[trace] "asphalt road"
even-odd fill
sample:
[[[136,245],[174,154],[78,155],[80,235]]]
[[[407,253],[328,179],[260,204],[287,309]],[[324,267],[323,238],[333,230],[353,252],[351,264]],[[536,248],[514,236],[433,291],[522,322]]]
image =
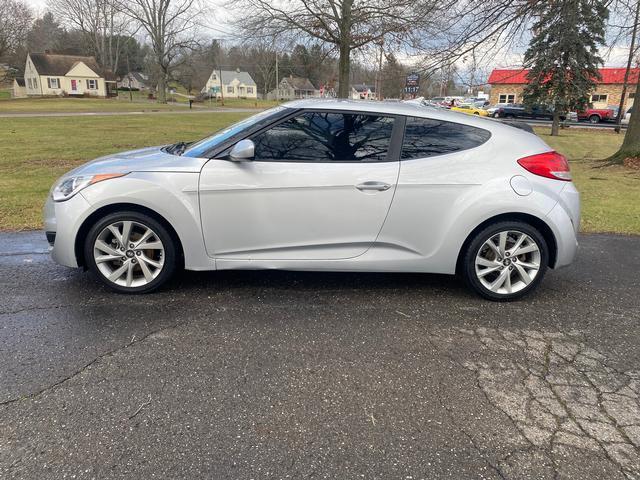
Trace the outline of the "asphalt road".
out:
[[[7,113],[0,111],[0,118],[21,118],[44,117],[74,117],[97,116],[148,115],[181,114],[223,113],[257,113],[264,109],[224,107],[208,108],[204,108],[178,110],[157,110],[135,111],[107,111],[85,112],[43,112]]]
[[[350,274],[261,272],[184,273],[161,293],[137,297],[111,294],[85,273],[57,266],[49,260],[41,232],[0,235],[0,479],[124,478],[255,479],[271,478],[526,479],[619,479],[640,477],[640,237],[583,235],[579,260],[573,267],[550,273],[536,295],[511,304],[489,303],[470,294],[453,278],[428,275]]]

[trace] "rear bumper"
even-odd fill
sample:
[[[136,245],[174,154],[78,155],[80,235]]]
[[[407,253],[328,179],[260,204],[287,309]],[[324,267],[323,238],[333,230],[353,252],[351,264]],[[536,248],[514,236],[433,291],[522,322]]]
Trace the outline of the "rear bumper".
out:
[[[580,220],[580,194],[572,183],[568,183],[560,193],[558,202],[547,216],[547,221],[553,230],[557,245],[557,252],[555,265],[551,266],[554,268],[560,268],[571,264],[577,255],[578,247],[577,235],[579,230]]]
[[[63,202],[54,202],[50,195],[45,204],[43,213],[44,219],[44,227],[49,245],[49,250],[53,260],[57,263],[65,266],[74,267],[78,267],[75,251],[75,240],[79,229],[87,215],[90,205],[80,192],[70,199]]]

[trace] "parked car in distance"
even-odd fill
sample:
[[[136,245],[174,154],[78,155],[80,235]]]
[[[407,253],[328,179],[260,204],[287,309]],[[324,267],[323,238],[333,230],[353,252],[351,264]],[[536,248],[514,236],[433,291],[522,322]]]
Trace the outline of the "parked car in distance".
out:
[[[578,112],[578,121],[588,121],[593,124],[597,124],[601,122],[607,122],[616,121],[617,117],[617,109],[610,107],[602,109],[589,108],[581,112]]]
[[[630,121],[631,115],[634,110],[634,107],[630,107],[632,108],[629,108],[624,116],[621,120],[621,123],[624,124],[628,125]]]
[[[492,106],[488,106],[486,109],[490,117],[494,117],[494,115],[497,119],[496,113],[499,108],[510,105],[511,104],[503,103],[499,103]]]
[[[532,119],[553,120],[553,110],[544,105],[534,105],[532,106],[520,104],[508,104],[510,105],[500,107],[495,111],[494,116],[496,118],[519,119]],[[566,120],[566,115],[561,115],[559,120]]]
[[[478,108],[473,105],[467,105],[460,105],[455,107],[451,107],[451,111],[461,112],[466,114],[482,116],[488,116],[488,112],[482,108]]]
[[[44,209],[44,225],[53,260],[61,265],[86,268],[111,289],[124,293],[146,293],[163,285],[179,267],[194,270],[271,269],[314,271],[458,273],[472,290],[490,300],[513,300],[537,288],[547,270],[571,264],[576,253],[580,210],[578,193],[572,182],[568,162],[539,137],[497,121],[399,102],[395,103],[310,99],[294,101],[257,114],[199,141],[146,148],[102,157],[68,172],[54,184]]]

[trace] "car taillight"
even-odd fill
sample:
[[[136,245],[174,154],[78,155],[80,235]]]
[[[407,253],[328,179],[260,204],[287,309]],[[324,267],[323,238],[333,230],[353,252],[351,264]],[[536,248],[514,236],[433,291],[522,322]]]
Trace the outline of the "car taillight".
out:
[[[521,166],[531,173],[548,178],[565,181],[572,181],[568,160],[564,156],[556,152],[547,152],[522,158],[517,161]]]

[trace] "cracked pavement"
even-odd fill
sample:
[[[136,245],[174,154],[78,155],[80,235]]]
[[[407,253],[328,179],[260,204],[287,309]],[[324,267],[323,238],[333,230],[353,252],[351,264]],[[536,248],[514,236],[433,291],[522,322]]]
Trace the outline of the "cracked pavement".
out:
[[[443,276],[414,275],[265,272],[183,273],[163,292],[137,297],[112,294],[86,273],[54,265],[47,256],[42,232],[0,233],[0,424],[0,479],[115,478],[267,478],[640,479],[640,254],[640,237],[582,235],[578,263],[564,270],[550,271],[538,292],[523,301],[506,304],[489,303],[472,295],[455,279]]]

